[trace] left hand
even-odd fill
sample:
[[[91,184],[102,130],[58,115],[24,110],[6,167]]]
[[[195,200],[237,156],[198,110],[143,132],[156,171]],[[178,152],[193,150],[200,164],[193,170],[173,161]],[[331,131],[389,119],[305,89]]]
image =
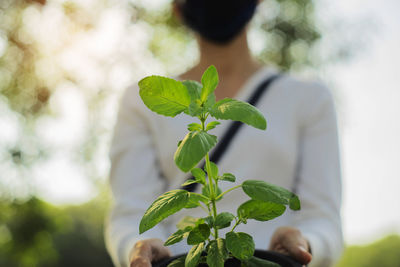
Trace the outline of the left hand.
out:
[[[308,242],[298,229],[291,227],[279,227],[274,233],[271,239],[269,249],[280,253],[288,255],[302,264],[307,264],[311,261],[312,257],[310,252],[310,248]]]

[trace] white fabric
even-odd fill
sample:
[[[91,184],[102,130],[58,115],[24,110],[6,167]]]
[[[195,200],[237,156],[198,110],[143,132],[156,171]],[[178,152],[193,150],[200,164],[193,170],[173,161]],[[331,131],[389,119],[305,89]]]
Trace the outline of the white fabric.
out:
[[[331,266],[339,256],[343,246],[340,214],[341,196],[341,179],[336,118],[333,101],[330,91],[318,82],[304,82],[286,75],[273,82],[269,90],[259,101],[257,105],[268,121],[268,131],[263,131],[247,126],[242,127],[219,163],[220,172],[232,172],[237,178],[237,184],[246,179],[260,179],[290,189],[295,186],[303,208],[296,212],[287,210],[284,215],[269,222],[248,221],[247,225],[241,225],[236,229],[253,235],[257,248],[267,249],[272,234],[277,227],[287,225],[297,227],[310,242],[313,255],[311,266]],[[138,235],[138,228],[141,217],[149,206],[159,195],[168,190],[177,189],[187,176],[174,165],[173,156],[178,143],[187,133],[186,126],[194,120],[183,113],[172,119],[158,115],[147,109],[141,101],[136,85],[128,88],[122,100],[110,155],[112,163],[110,181],[114,202],[110,215],[106,222],[106,241],[108,249],[116,266],[128,266],[128,255],[135,242],[143,238],[156,237],[164,240],[175,231],[175,224],[184,216],[204,217],[206,215],[202,209],[183,210],[142,235]],[[243,87],[235,98],[246,101],[258,84],[276,71],[264,68],[255,74]],[[228,211],[235,213],[236,207],[249,198],[238,188],[227,195],[218,203],[218,211]],[[223,134],[230,122],[222,120],[222,124],[209,132],[219,137]],[[170,247],[174,253],[182,253],[188,250],[184,241]],[[220,183],[223,190],[229,188],[231,183]],[[300,182],[295,185],[296,178]]]

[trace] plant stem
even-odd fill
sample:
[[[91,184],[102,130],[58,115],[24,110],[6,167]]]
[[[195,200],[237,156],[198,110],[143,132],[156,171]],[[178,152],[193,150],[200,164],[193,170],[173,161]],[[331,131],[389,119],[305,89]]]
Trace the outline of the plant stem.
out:
[[[216,197],[216,200],[220,200],[218,199],[222,198],[223,194],[224,196],[225,194],[231,192],[229,191],[233,191],[233,190],[238,188],[242,186],[243,185],[238,185],[236,186],[231,188],[222,193]]]
[[[214,187],[213,178],[215,177],[211,177],[211,168],[210,164],[209,153],[207,153],[205,158],[206,164],[206,168],[208,176],[208,179],[209,191],[212,207],[212,215],[215,222],[216,216],[217,218],[216,201],[216,196],[214,191]],[[202,126],[202,130],[206,131],[205,130],[205,120],[207,119],[208,115],[209,114],[204,114],[198,118],[201,120]],[[215,230],[214,238],[217,239],[218,237],[218,230],[215,226],[214,230]]]
[[[241,222],[240,219],[236,219],[236,223],[235,224],[231,230],[230,232],[233,232],[234,230],[240,223]]]
[[[207,152],[206,157],[206,167],[208,175],[209,185],[209,189],[211,202],[213,211],[213,215],[214,219],[215,220],[217,216],[216,204],[216,200],[215,195],[213,181],[213,177],[211,177],[211,169],[210,164],[209,155]],[[218,236],[218,229],[216,228],[214,228],[215,232],[215,237],[217,240]]]

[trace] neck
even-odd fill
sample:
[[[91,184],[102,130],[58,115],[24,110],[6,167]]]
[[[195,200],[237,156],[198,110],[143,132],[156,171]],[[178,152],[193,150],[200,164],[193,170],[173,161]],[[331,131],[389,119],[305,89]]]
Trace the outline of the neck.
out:
[[[197,66],[200,70],[204,70],[210,65],[215,65],[221,77],[233,75],[243,75],[247,76],[248,72],[252,73],[258,67],[258,63],[253,58],[248,48],[246,31],[244,30],[237,38],[229,43],[221,45],[210,42],[200,37],[198,41],[200,52],[200,60]]]

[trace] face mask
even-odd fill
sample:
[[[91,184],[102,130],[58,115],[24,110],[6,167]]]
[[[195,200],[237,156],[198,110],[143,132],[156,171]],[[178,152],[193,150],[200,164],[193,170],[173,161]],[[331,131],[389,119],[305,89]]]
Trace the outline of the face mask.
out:
[[[252,17],[255,11],[257,4],[257,0],[186,0],[179,6],[185,22],[188,26],[205,38],[216,43],[227,43],[233,39],[240,33],[247,23]]]

